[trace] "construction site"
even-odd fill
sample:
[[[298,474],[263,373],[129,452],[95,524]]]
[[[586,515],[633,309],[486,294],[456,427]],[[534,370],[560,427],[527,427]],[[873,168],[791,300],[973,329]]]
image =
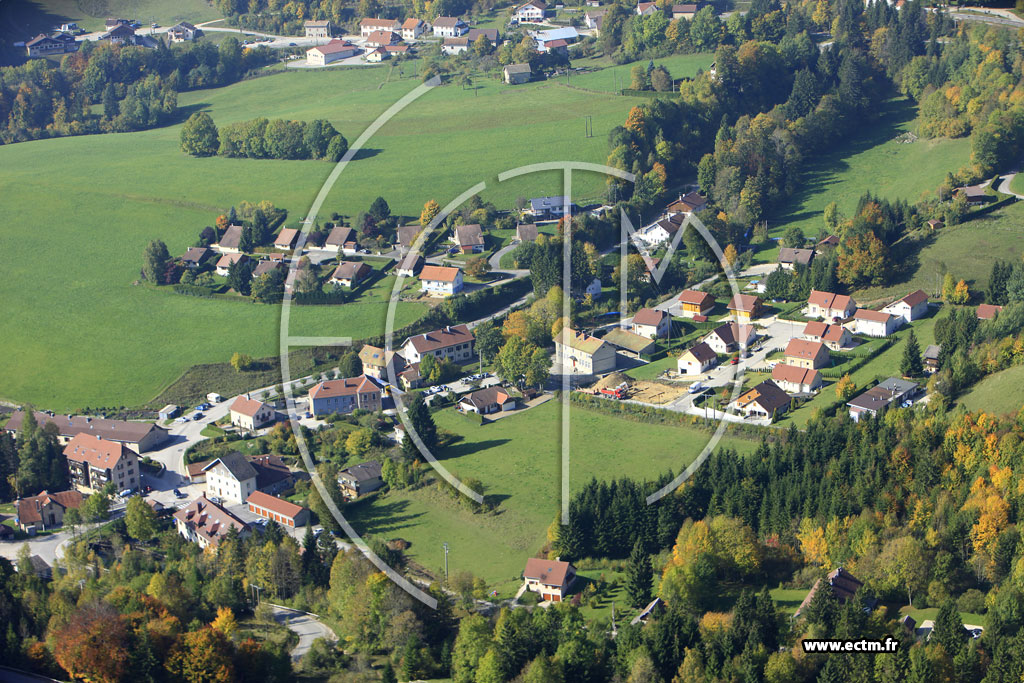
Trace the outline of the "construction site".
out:
[[[601,395],[613,400],[632,400],[655,405],[661,405],[670,403],[687,393],[687,386],[633,379],[620,372],[614,372],[598,380],[591,388],[582,390],[597,395]]]

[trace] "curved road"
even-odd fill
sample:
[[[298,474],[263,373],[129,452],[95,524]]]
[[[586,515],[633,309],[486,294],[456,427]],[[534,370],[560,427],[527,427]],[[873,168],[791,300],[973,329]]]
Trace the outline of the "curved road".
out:
[[[326,638],[333,641],[337,641],[337,635],[313,614],[289,608],[271,604],[275,620],[299,636],[299,642],[290,652],[292,659],[297,661],[309,651],[313,642],[321,638]]]

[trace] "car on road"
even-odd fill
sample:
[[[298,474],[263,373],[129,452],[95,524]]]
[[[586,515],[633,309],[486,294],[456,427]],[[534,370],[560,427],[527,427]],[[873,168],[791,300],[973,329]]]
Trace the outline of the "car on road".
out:
[[[156,29],[160,27],[161,26],[157,23],[152,23],[151,26],[152,29]]]
[[[704,390],[704,386],[700,381],[694,383],[689,387],[688,392],[692,394],[696,394]]]
[[[203,419],[204,415],[202,412],[201,412],[196,411],[192,416],[192,420],[197,421]]]
[[[175,423],[184,423],[190,421],[189,417],[185,416],[182,416],[174,420]]]
[[[733,356],[730,361],[730,365],[737,365],[740,361],[739,362],[739,357]]]
[[[134,489],[127,489],[119,492],[117,495],[121,498],[126,500],[140,494]]]
[[[297,43],[291,42],[287,45],[290,47],[295,47]]]

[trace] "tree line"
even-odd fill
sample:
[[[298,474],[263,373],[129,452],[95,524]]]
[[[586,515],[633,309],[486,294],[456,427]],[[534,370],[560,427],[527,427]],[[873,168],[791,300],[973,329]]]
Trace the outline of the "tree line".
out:
[[[182,151],[193,156],[202,157],[216,155],[238,158],[273,159],[313,159],[338,162],[348,149],[348,141],[328,121],[320,119],[308,122],[261,118],[224,125],[218,128],[207,112],[197,112],[190,116],[182,128],[180,137]]]

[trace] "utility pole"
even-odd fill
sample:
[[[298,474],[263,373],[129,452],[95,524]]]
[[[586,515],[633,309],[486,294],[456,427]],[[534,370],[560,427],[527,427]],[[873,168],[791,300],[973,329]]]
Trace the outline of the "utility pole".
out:
[[[441,545],[443,546],[445,563],[445,579],[446,585],[448,582],[448,573],[449,575],[448,566],[448,561],[449,545],[446,541]]]

